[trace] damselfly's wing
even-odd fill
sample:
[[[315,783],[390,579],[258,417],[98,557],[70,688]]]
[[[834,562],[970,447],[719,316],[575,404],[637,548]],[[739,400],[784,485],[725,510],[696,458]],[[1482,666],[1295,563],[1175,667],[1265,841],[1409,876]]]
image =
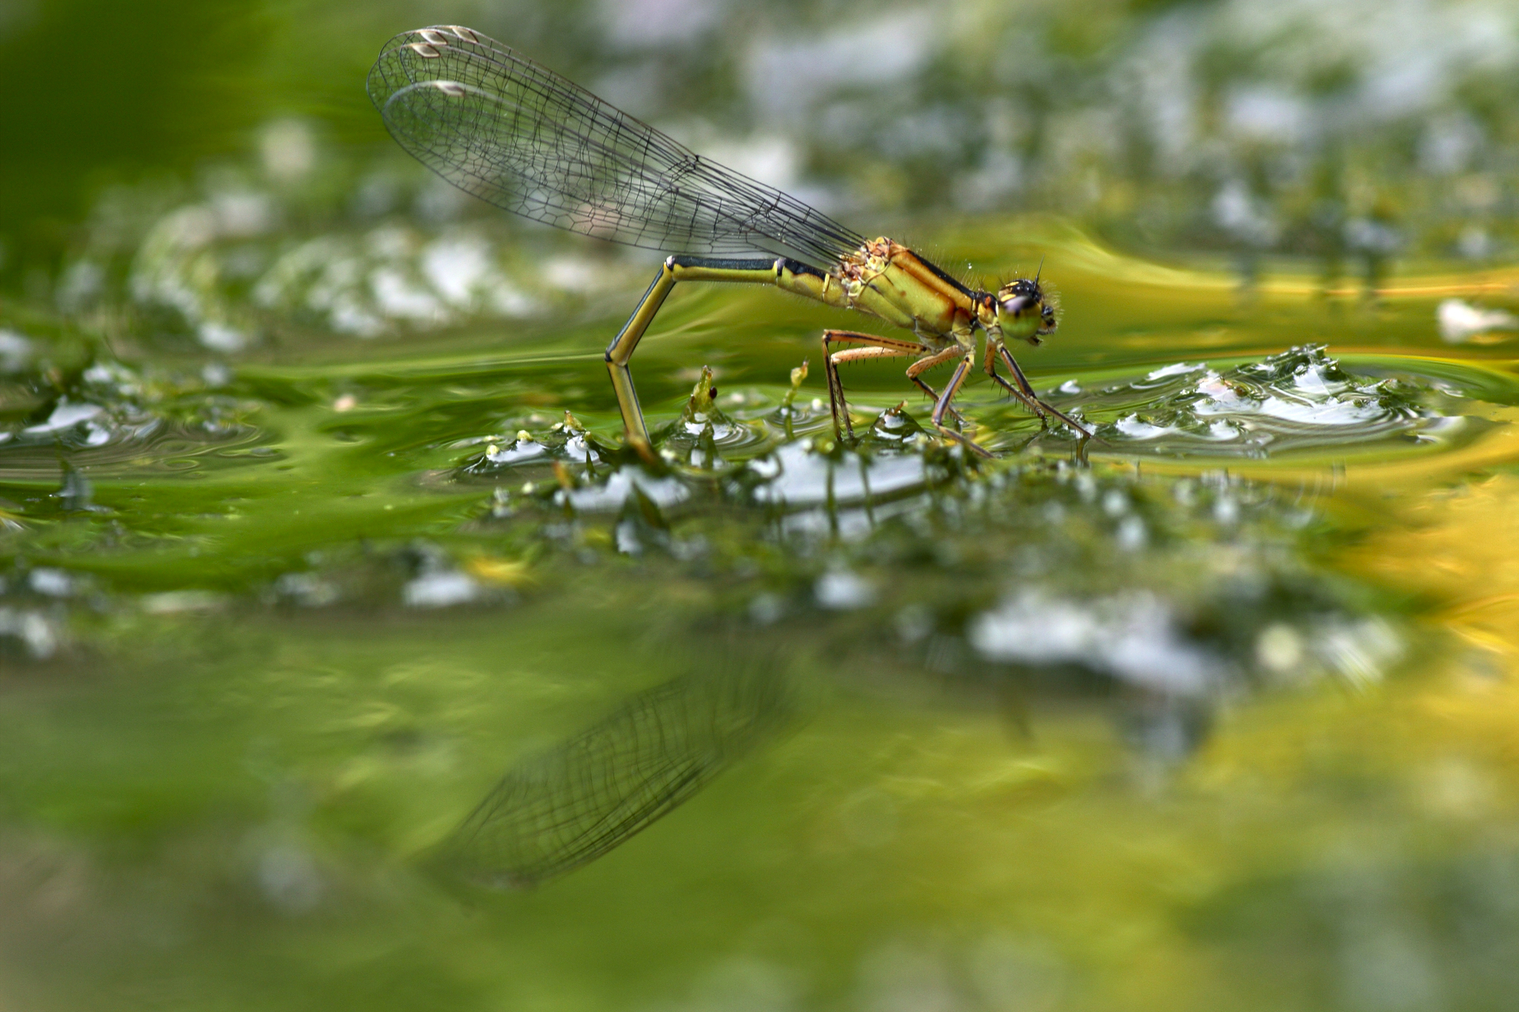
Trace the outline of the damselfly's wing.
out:
[[[568,230],[663,252],[728,255],[765,251],[826,263],[861,246],[863,238],[798,200],[697,155],[660,132],[614,108],[582,88],[487,37],[466,28],[445,25],[401,34],[386,45],[368,78],[368,91],[393,136],[405,149],[452,184],[499,207]]]

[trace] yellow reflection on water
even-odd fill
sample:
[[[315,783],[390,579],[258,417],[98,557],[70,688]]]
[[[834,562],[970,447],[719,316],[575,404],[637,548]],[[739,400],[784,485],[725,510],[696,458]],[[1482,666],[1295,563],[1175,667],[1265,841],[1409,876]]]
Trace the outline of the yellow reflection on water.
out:
[[[1424,494],[1399,511],[1398,524],[1381,529],[1367,543],[1348,554],[1353,567],[1409,590],[1432,595],[1445,602],[1434,618],[1451,632],[1487,657],[1489,663],[1512,675],[1519,671],[1519,478],[1506,472]],[[1514,433],[1508,432],[1506,442],[1514,443]]]

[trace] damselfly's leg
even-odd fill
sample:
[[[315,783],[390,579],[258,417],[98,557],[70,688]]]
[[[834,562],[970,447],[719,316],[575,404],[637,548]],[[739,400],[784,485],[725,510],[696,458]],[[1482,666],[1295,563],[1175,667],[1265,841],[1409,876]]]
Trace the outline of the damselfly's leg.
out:
[[[925,392],[933,401],[938,402],[939,395],[933,388],[920,378],[922,373],[937,366],[953,360],[963,354],[963,349],[957,345],[953,345],[938,352],[927,356],[914,363],[906,370],[907,378]],[[955,409],[950,406],[949,411],[959,423],[964,423],[964,417]]]
[[[975,353],[972,349],[963,352],[963,357],[937,401],[931,416],[932,423],[942,434],[960,443],[973,452],[984,457],[992,457],[991,453],[978,445],[961,433],[945,426],[944,418],[952,409],[951,402],[975,365]]]
[[[672,255],[664,261],[659,272],[623,327],[605,350],[605,358],[624,423],[628,442],[646,459],[652,455],[648,433],[631,375],[629,364],[636,347],[666,298],[679,281],[697,281],[764,284],[775,284],[780,269],[776,260],[736,260]]]
[[[996,371],[996,360],[998,353],[998,343],[988,339],[985,350],[984,370],[993,380],[1009,392],[1009,394],[1034,412],[1043,422],[1047,422],[1047,418],[1040,402],[1036,399],[1032,399],[1021,390],[1011,384]]]
[[[1052,415],[1073,429],[1084,438],[1092,438],[1092,433],[1062,412],[1039,399],[1022,371],[1004,345],[988,341],[985,363],[985,370],[991,378],[1002,386],[1044,420]],[[1016,387],[996,372],[995,357],[1001,357],[1015,380]]]
[[[853,439],[853,430],[837,366],[841,363],[866,359],[920,355],[930,349],[919,342],[852,331],[825,330],[822,336],[823,358],[830,399],[830,406],[836,435]],[[832,342],[854,343],[869,346],[834,352],[831,347]]]

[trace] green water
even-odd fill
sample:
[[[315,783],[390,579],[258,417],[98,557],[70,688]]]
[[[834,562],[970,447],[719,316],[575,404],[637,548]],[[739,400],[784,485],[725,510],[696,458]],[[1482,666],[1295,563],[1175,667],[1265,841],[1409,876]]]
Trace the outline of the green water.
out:
[[[1511,689],[1513,376],[1498,344],[1453,354],[1432,336],[1434,296],[1394,293],[1379,307],[1272,289],[1241,305],[1226,278],[1158,272],[1103,253],[1054,225],[1020,221],[944,239],[988,254],[1005,234],[1027,235],[1061,285],[1066,317],[1057,341],[1025,358],[1041,392],[1100,427],[1086,454],[977,384],[964,399],[970,421],[1000,458],[979,463],[914,432],[927,411],[906,392],[892,368],[851,370],[861,448],[835,448],[815,370],[783,413],[789,367],[811,356],[828,312],[760,290],[679,292],[638,357],[640,386],[671,467],[658,475],[622,458],[598,345],[617,315],[517,326],[464,326],[436,339],[283,343],[217,367],[173,342],[133,343],[131,322],[99,315],[91,332],[11,309],[7,327],[33,336],[36,358],[11,373],[4,466],[7,649],[1,704],[5,993],[19,1007],[833,1008],[1383,1007],[1380,988],[1417,987],[1457,1008],[1499,1007],[1517,984],[1505,952],[1519,930]],[[554,794],[644,790],[639,764],[685,763],[701,781],[668,816],[576,868],[579,840],[553,835]],[[454,832],[508,770],[538,763],[477,834]],[[718,366],[716,403],[684,405],[700,365]],[[521,863],[533,848],[547,881],[524,890]]]
[[[890,363],[845,370],[858,442],[834,438],[819,358],[821,328],[865,322],[770,290],[686,286],[671,297],[633,364],[662,465],[628,455],[601,354],[658,262],[519,225],[456,200],[390,151],[355,86],[391,19],[370,45],[323,46],[360,28],[319,4],[174,23],[194,37],[91,110],[99,131],[81,140],[42,128],[30,156],[1,167],[12,284],[0,311],[0,1009],[1087,1010],[1508,1009],[1519,992],[1519,506],[1516,354],[1502,324],[1441,337],[1441,303],[1513,308],[1514,270],[1406,263],[1375,296],[1323,284],[1324,263],[1272,260],[1252,287],[1210,260],[1125,254],[1076,213],[895,214],[890,227],[957,273],[1003,279],[1042,266],[1059,297],[1060,331],[1019,358],[1042,395],[1097,429],[1084,446],[973,380],[959,402],[986,461],[931,435],[927,404]],[[22,41],[105,16],[76,3],[47,9]],[[103,44],[81,80],[98,92],[123,56]],[[111,141],[116,106],[142,111],[145,135]],[[232,45],[245,32],[290,43],[257,51]],[[165,27],[104,22],[124,40]],[[105,149],[125,184],[101,188]]]

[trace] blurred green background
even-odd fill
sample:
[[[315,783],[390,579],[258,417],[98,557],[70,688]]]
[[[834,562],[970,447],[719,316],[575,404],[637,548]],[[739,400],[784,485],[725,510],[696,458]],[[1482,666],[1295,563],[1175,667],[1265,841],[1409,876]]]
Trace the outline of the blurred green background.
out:
[[[861,223],[936,212],[1047,210],[1070,216],[1131,249],[1313,256],[1329,264],[1373,255],[1493,261],[1513,250],[1519,121],[1512,98],[1519,81],[1518,12],[1506,2],[1284,3],[1063,2],[978,0],[869,7],[841,2],[748,5],[710,0],[537,3],[163,3],[135,7],[70,0],[8,0],[0,15],[0,51],[9,99],[0,114],[7,151],[0,177],[0,232],[7,250],[2,277],[12,287],[56,273],[94,200],[108,184],[192,174],[212,160],[245,156],[269,121],[296,116],[350,158],[388,155],[383,132],[359,85],[380,43],[401,26],[459,22],[491,33],[628,110],[746,170]]]

